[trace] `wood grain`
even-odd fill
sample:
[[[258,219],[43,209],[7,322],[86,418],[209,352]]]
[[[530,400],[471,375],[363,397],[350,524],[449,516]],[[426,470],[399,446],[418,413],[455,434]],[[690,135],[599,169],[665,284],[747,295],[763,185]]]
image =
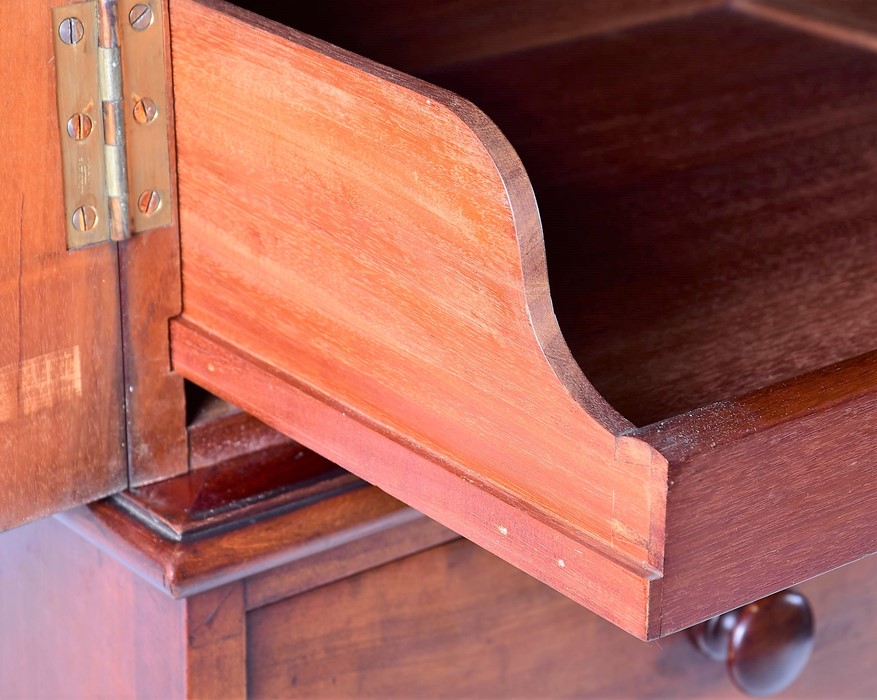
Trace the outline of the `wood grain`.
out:
[[[202,390],[197,386],[189,384],[187,394],[187,410],[191,415],[187,422],[187,431],[189,447],[189,465],[192,470],[208,467],[269,448],[293,447],[295,442],[234,406]]]
[[[242,699],[248,698],[246,672],[246,633],[243,582],[238,581],[186,599],[186,697],[193,700]]]
[[[4,59],[0,65],[0,110],[4,122],[3,190],[0,196],[0,450],[5,458],[0,473],[0,530],[120,490],[126,483],[117,254],[113,246],[99,246],[67,254],[66,246],[55,81],[49,4],[18,0],[2,4],[2,24],[16,29],[3,39]]]
[[[237,458],[209,468],[203,468],[181,478],[172,478],[153,484],[124,491],[114,497],[115,503],[143,520],[170,539],[184,541],[275,512],[303,506],[321,498],[362,487],[363,482],[316,454],[293,443]]]
[[[548,295],[540,228],[531,190],[513,150],[478,110],[451,95],[224,4],[182,1],[171,6],[183,265],[184,313],[186,327],[220,339],[259,362],[294,373],[297,384],[329,397],[344,412],[417,449],[410,457],[451,487],[440,519],[494,545],[499,524],[468,515],[461,499],[467,477],[513,502],[529,504],[572,534],[571,542],[592,541],[629,569],[643,571],[660,565],[662,505],[666,484],[662,459],[636,440],[617,441],[610,429],[628,425],[587,385],[559,334]],[[171,337],[175,369],[264,420],[277,404],[270,391],[256,402],[244,374],[210,372],[212,357],[178,345],[188,334]],[[347,452],[316,430],[305,437],[295,425],[266,420],[335,460]],[[366,476],[401,497],[413,499],[396,477],[371,471]],[[516,552],[514,543],[500,545],[506,555],[535,566],[532,552]],[[553,549],[554,532],[541,527],[540,550]],[[458,474],[416,456],[421,450],[434,454]],[[363,476],[364,458],[340,462]],[[228,118],[209,118],[215,108]]]
[[[736,8],[755,16],[838,41],[860,46],[872,50],[877,49],[877,6],[869,0],[737,0],[734,4]]]
[[[874,349],[875,316],[867,312],[877,291],[877,240],[872,231],[877,212],[877,163],[870,155],[877,141],[873,115],[877,85],[877,54],[728,10],[717,10],[462,66],[428,76],[474,101],[502,128],[521,156],[536,191],[544,226],[553,299],[562,330],[586,376],[614,407],[638,426],[742,394]]]
[[[469,543],[457,542],[382,567],[377,559],[359,575],[291,597],[281,595],[288,566],[259,574],[261,588],[277,572],[279,603],[259,606],[248,614],[249,679],[254,697],[378,697],[419,696],[487,697],[516,696],[617,698],[644,697],[739,698],[720,665],[703,658],[683,634],[645,645]],[[239,620],[239,597],[215,594],[200,601],[173,601],[128,570],[107,551],[82,540],[56,520],[46,520],[0,537],[0,618],[4,623],[0,644],[0,697],[184,697],[187,670],[190,690],[241,674],[240,664],[195,664],[195,655],[209,662],[211,644],[187,653],[186,628],[194,631],[198,645],[229,636],[226,658],[239,659],[240,629],[229,623]],[[874,697],[873,648],[877,638],[877,557],[871,557],[802,585],[800,589],[811,601],[817,621],[816,649],[800,680],[780,697],[838,700]],[[258,540],[261,524],[250,524],[251,535]],[[208,677],[192,678],[197,668],[207,669]],[[320,569],[306,560],[298,570]],[[232,695],[219,689],[212,697]],[[373,549],[368,538],[360,548]]]
[[[872,515],[877,504],[877,469],[871,456],[875,432],[873,417],[877,406],[877,355],[872,354],[733,401],[719,404],[638,431],[670,459],[670,489],[667,508],[667,558],[664,571],[660,634],[667,634],[877,551],[877,532]]]
[[[0,639],[0,698],[183,698],[185,687],[185,623],[182,606],[58,522],[50,518],[0,536],[0,618],[4,622]]]
[[[390,564],[333,585],[253,611],[248,617],[248,648],[249,686],[252,697],[419,697],[488,698],[492,697],[589,698],[741,698],[721,665],[703,657],[683,633],[647,645],[637,641],[469,543],[459,542]],[[877,638],[877,598],[872,581],[877,572],[877,558],[873,557],[800,586],[815,610],[817,631],[815,652],[798,680],[777,698],[867,698],[877,693],[877,683],[872,672],[873,645]],[[288,634],[292,625],[299,634]]]
[[[299,576],[290,585],[302,590],[327,583],[343,573],[351,574],[374,565],[375,558],[382,562],[395,551],[398,557],[455,537],[442,527],[423,525],[417,538],[392,544],[398,530],[427,518],[387,495],[369,487],[333,489],[321,492],[308,491],[306,483],[297,502],[269,487],[266,500],[274,500],[278,507],[254,513],[245,499],[211,529],[192,529],[175,538],[155,524],[163,518],[182,522],[190,515],[185,508],[190,500],[177,498],[174,502],[183,507],[170,519],[164,511],[170,503],[158,501],[152,519],[142,515],[148,504],[141,502],[141,513],[115,501],[104,501],[56,516],[69,527],[137,573],[143,579],[172,597],[188,597],[294,562],[301,572],[307,572],[311,563],[327,561],[363,549],[342,567],[332,566]],[[193,479],[196,492],[204,470],[174,478],[183,482]]]
[[[246,356],[239,350],[180,321],[173,321],[171,329],[175,365],[186,375],[215,392],[233,386],[237,404],[305,444],[319,443],[322,455],[348,468],[478,544],[494,552],[635,635],[645,638],[657,635],[660,594],[660,573],[652,568],[633,564],[580,529],[575,529],[532,501],[520,500],[422,448],[417,450],[386,434],[381,426],[369,425],[329,397],[300,386],[296,378]]]

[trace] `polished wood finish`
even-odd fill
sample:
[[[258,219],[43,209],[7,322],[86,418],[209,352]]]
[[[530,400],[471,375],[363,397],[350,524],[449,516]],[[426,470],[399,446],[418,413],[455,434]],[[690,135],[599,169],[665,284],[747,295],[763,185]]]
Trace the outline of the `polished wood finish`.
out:
[[[740,698],[723,666],[703,657],[684,633],[644,645],[497,559],[465,542],[458,542],[385,566],[335,584],[253,611],[248,624],[249,689],[252,697],[423,697]],[[871,583],[877,572],[877,557],[816,579],[803,587],[819,621],[814,653],[798,680],[777,697],[802,698],[860,698],[872,697],[877,687],[870,665],[873,658],[870,647],[877,634],[874,613],[877,600]]]
[[[712,619],[690,629],[690,635],[695,646],[712,660],[726,662],[730,677],[743,692],[755,696],[771,696],[787,688],[796,680],[805,667],[813,651],[815,626],[811,606],[805,597],[796,591],[789,590],[778,593]]]
[[[874,349],[877,319],[866,311],[877,293],[877,240],[871,226],[877,214],[877,165],[867,155],[877,142],[877,125],[872,118],[877,90],[877,55],[729,10],[719,10],[466,65],[428,76],[477,103],[503,130],[521,156],[536,192],[544,227],[553,301],[567,342],[589,380],[616,409],[637,425],[647,425]]]
[[[158,483],[128,490],[115,497],[116,503],[142,518],[171,538],[180,540],[227,525],[230,520],[257,516],[267,511],[299,506],[329,493],[339,493],[364,486],[360,480],[312,452],[292,443],[284,446],[265,449],[256,454],[235,459],[210,468],[204,468],[182,478],[168,479]]]
[[[662,562],[665,464],[645,443],[610,432],[628,425],[592,390],[567,352],[552,313],[535,201],[517,157],[499,132],[473,107],[449,94],[223,4],[183,0],[171,6],[186,329],[225,341],[235,352],[281,370],[294,369],[296,385],[322,397],[336,411],[405,446],[406,462],[418,461],[422,483],[442,481],[442,521],[604,611],[641,636],[648,635],[647,592],[653,569]],[[254,402],[247,375],[212,371],[219,361],[178,344],[192,335],[174,331],[174,368],[419,508],[437,515],[434,493],[408,486],[401,465],[375,464],[369,454],[346,451],[325,433],[280,420],[275,391]],[[491,506],[470,509],[476,491],[495,494],[497,506],[517,517],[522,502],[537,525],[518,537],[519,530]],[[596,568],[598,583],[585,583],[575,572]],[[623,585],[612,578],[619,567],[635,573]],[[613,604],[585,589],[603,587]],[[230,187],[228,172],[242,175],[241,183]],[[610,613],[621,590],[619,612]]]
[[[114,246],[100,246],[68,253],[66,246],[60,154],[50,13],[43,3],[37,10],[30,0],[3,2],[2,25],[16,28],[3,38],[4,61],[0,62],[0,106],[5,144],[0,197],[0,449],[4,460],[0,475],[0,530],[117,491],[126,485],[121,347],[117,255]]]
[[[872,50],[877,49],[877,6],[869,0],[736,0],[735,7],[752,14],[805,31],[824,36],[832,40],[845,42]]]
[[[663,579],[662,633],[667,633],[794,584],[877,550],[877,536],[871,515],[877,501],[877,466],[871,456],[874,432],[873,412],[877,409],[877,354],[871,354],[735,400],[718,404],[643,429],[638,433],[667,455],[672,464],[668,512],[668,560]]]
[[[186,632],[183,606],[53,519],[48,519],[0,536],[0,618],[4,622],[0,639],[0,697],[12,699],[89,697],[170,699],[185,697],[185,652]]]
[[[528,181],[508,144],[478,110],[458,98],[226,5],[183,0],[173,8],[184,288],[184,315],[171,326],[175,369],[641,637],[662,636],[877,550],[877,530],[870,524],[877,481],[867,463],[874,377],[867,355],[849,365],[832,364],[873,349],[877,256],[871,231],[877,170],[867,155],[877,134],[872,118],[877,59],[872,53],[729,7],[687,13],[524,51],[455,64],[427,76],[472,98],[494,118],[521,154],[540,201],[553,293],[549,298],[541,231]],[[239,124],[211,123],[208,112],[217,103]],[[641,429],[616,414],[584,379],[573,356],[611,404]],[[241,173],[240,192],[228,190],[228,172]],[[554,323],[554,302],[570,348]],[[733,541],[718,535],[739,522]]]
[[[453,529],[471,540],[514,561],[515,565],[592,609],[627,630],[642,637],[655,636],[659,628],[658,607],[649,608],[652,598],[659,599],[660,580],[656,570],[633,566],[555,518],[533,511],[531,502],[510,500],[491,486],[450,469],[437,456],[418,453],[334,406],[328,397],[314,397],[308,390],[301,388],[296,378],[243,355],[238,348],[231,347],[183,322],[174,322],[171,329],[176,368],[209,388],[235,386],[236,402],[306,444],[318,436],[322,453],[336,463],[347,465],[394,496],[416,504],[419,510],[441,522],[453,524]]]
[[[244,583],[237,581],[186,600],[187,642],[186,658],[187,666],[186,698],[210,700],[247,697],[246,656],[246,625],[244,603]]]
[[[138,573],[144,580],[174,597],[186,597],[293,562],[306,575],[295,577],[283,585],[303,590],[361,570],[356,567],[400,556],[455,538],[454,534],[396,500],[370,487],[304,449],[290,456],[271,449],[251,457],[248,464],[239,459],[214,467],[197,470],[152,486],[138,488],[102,502],[66,512],[58,517],[69,527]],[[271,516],[257,537],[240,525]],[[342,567],[327,565],[310,571],[310,562],[328,562],[339,556],[345,559]],[[415,536],[399,537],[399,529],[409,529]],[[256,596],[263,600],[273,594],[263,591]]]

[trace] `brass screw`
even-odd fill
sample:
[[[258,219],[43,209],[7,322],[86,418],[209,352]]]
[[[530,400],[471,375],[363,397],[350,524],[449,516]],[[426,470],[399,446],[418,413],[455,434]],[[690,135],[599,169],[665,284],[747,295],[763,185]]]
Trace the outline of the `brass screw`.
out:
[[[141,124],[146,124],[154,120],[158,112],[158,108],[156,104],[152,99],[145,97],[136,101],[133,111],[133,115],[136,121]]]
[[[82,22],[77,18],[71,17],[63,19],[59,27],[59,36],[64,43],[70,45],[75,45],[84,37],[84,28]]]
[[[154,214],[159,208],[161,204],[161,199],[159,193],[154,190],[145,190],[140,196],[138,200],[138,207],[141,213],[148,216]]]
[[[91,119],[85,114],[78,113],[71,116],[67,123],[67,132],[69,136],[75,140],[79,141],[83,140],[89,136],[92,130],[93,124]]]
[[[75,229],[81,232],[89,231],[95,226],[97,219],[97,213],[94,207],[88,205],[77,208],[73,213],[72,222]]]
[[[139,3],[134,6],[129,13],[129,21],[132,27],[137,31],[142,31],[149,27],[153,21],[153,13],[152,8],[148,5]]]

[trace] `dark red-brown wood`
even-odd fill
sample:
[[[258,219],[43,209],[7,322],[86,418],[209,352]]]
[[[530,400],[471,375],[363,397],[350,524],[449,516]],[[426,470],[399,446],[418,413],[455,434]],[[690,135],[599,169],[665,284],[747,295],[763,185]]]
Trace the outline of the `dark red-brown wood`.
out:
[[[877,58],[859,45],[777,21],[745,4],[664,16],[529,49],[461,62],[426,76],[477,101],[508,135],[528,170],[485,116],[460,98],[224,4],[181,0],[173,10],[185,307],[171,330],[177,370],[642,637],[667,634],[871,552],[877,545],[871,517],[877,480],[866,462],[875,382],[870,355],[836,367],[836,362],[871,351],[877,255],[871,223],[877,215],[877,169],[867,155],[877,134],[872,117]],[[236,126],[210,121],[209,112],[218,103]],[[543,224],[553,291],[549,296],[542,237]],[[228,189],[228,173],[239,173],[239,187]],[[611,405],[591,388],[573,357]],[[554,302],[567,340],[554,322]],[[539,223],[530,182],[541,204]]]
[[[298,511],[251,519],[243,509],[233,538],[223,527],[191,542],[214,554],[214,575],[204,591],[182,600],[172,600],[162,585],[127,568],[154,555],[140,523],[111,505],[93,507],[85,541],[56,519],[33,524],[0,538],[0,617],[4,622],[0,645],[0,697],[110,696],[116,698],[243,697],[245,689],[254,697],[479,697],[501,695],[610,698],[655,697],[738,698],[722,666],[702,657],[684,634],[646,645],[464,540],[436,548],[454,535],[369,487],[354,492],[367,499],[355,507],[347,494],[335,494]],[[871,558],[802,585],[801,590],[811,602],[819,626],[813,656],[801,676],[781,697],[834,699],[873,697],[876,691],[872,649],[877,637],[877,595],[871,583],[877,571],[877,558]],[[220,550],[233,547],[239,563],[234,576],[222,582]],[[267,544],[281,566],[259,568]],[[359,519],[357,538],[347,538],[352,515]],[[166,548],[165,562],[192,554]],[[83,528],[83,509],[64,519]]]
[[[691,628],[690,633],[693,642],[708,658],[726,663],[730,678],[743,692],[755,696],[772,696],[793,684],[805,667],[813,651],[815,624],[812,609],[805,596],[795,590],[787,590],[761,599],[739,609],[731,611]]]
[[[427,76],[475,101],[501,127],[521,156],[536,193],[545,232],[552,297],[565,338],[587,377],[612,405],[635,424],[643,425],[747,392],[876,348],[877,318],[868,311],[877,293],[877,195],[877,164],[868,155],[877,144],[877,124],[873,118],[877,88],[877,54],[723,8],[465,65]]]

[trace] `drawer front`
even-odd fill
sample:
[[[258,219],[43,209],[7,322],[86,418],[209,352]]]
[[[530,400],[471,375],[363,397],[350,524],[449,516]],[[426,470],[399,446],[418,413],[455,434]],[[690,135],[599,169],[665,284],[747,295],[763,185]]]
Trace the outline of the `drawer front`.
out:
[[[584,697],[607,698],[657,697],[739,698],[722,665],[703,657],[683,632],[654,643],[640,642],[474,545],[460,540],[248,613],[248,690],[253,697]],[[810,599],[816,618],[816,649],[802,675],[781,697],[808,698],[860,698],[877,696],[877,679],[873,672],[873,647],[877,639],[877,558],[869,558],[807,583],[798,588]]]

